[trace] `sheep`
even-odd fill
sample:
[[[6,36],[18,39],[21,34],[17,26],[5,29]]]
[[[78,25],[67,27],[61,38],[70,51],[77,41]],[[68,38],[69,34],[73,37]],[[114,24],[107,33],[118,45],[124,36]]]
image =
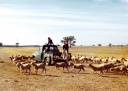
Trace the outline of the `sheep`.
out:
[[[95,71],[100,71],[100,74],[103,74],[103,71],[106,70],[110,69],[110,68],[114,67],[114,64],[112,63],[105,63],[101,64],[96,66],[96,65],[89,64],[89,66],[93,69],[93,73]]]
[[[59,62],[66,62],[64,63],[68,64],[68,61],[66,59],[60,58],[56,57],[58,58],[54,58],[53,62],[54,60],[53,64],[55,64]]]
[[[65,67],[69,73],[68,65],[69,66],[67,63],[63,62],[58,62],[60,63],[56,63],[55,66],[57,70],[59,67],[63,67],[63,71]]]
[[[106,72],[110,71],[111,68],[115,67],[116,64],[115,64],[111,62],[109,63],[104,63],[100,64],[100,66],[104,66],[104,70],[108,71]],[[118,63],[118,65],[119,65],[119,64]]]
[[[124,62],[122,62],[125,67],[128,67],[128,61],[124,58],[122,58],[122,61]]]
[[[75,56],[72,56],[71,59],[73,62],[75,60]]]
[[[105,58],[101,58],[102,63],[107,63],[108,62],[108,58],[106,56]]]
[[[32,56],[28,56],[22,55],[21,58],[22,56],[22,60],[29,60],[30,58],[30,60],[34,58]]]
[[[35,72],[37,76],[38,69],[42,69],[42,71],[41,74],[44,70],[46,75],[46,70],[45,65],[47,64],[41,63],[37,63],[33,62],[31,63],[35,68]]]
[[[98,71],[100,71],[101,74],[103,74],[103,71],[104,67],[103,66],[99,67],[95,66],[91,64],[88,65],[93,69],[93,72]]]
[[[89,57],[87,55],[85,59],[86,63],[91,62],[92,63],[95,57]]]
[[[127,67],[123,65],[118,65],[120,66],[117,66],[113,68],[112,67],[112,71],[116,72],[117,73],[122,72],[126,74],[127,76],[128,69],[127,71]]]
[[[15,58],[12,59],[13,64],[17,64],[19,62],[25,62],[26,60],[19,59]]]
[[[9,55],[9,59],[12,61],[14,57],[12,54],[10,57]]]
[[[108,62],[119,63],[121,62],[118,60],[118,59],[114,57],[110,57],[109,59],[108,57]]]
[[[23,72],[26,68],[26,73],[27,71],[28,70],[29,70],[29,74],[30,74],[31,68],[31,64],[27,63],[18,62],[17,65],[18,66],[19,64],[20,68],[20,71],[23,73]],[[21,70],[22,70],[23,71],[21,71]]]
[[[19,62],[21,63],[17,62],[16,65],[17,68],[20,72],[20,63],[23,64],[25,62]]]
[[[82,69],[84,73],[85,69],[84,70],[85,65],[83,64],[73,64],[72,62],[73,68],[72,66],[72,71],[71,72],[76,70],[74,69],[81,69],[77,72],[79,73],[81,70]]]
[[[73,62],[79,62],[79,58],[82,56],[77,55],[79,56],[72,56],[71,59]]]
[[[80,58],[79,56],[79,61],[82,62],[84,62],[86,58],[85,56],[81,56]]]
[[[100,63],[102,62],[101,58],[96,58],[98,57],[94,58],[93,63],[101,64]]]
[[[15,60],[22,60],[22,59],[21,55],[18,55],[14,56],[13,60],[15,57]]]
[[[73,56],[72,55],[71,60],[75,62],[75,61],[79,59],[75,56]]]
[[[63,71],[65,67],[68,71],[69,73],[68,67],[69,65],[68,60],[61,58],[56,57],[55,59],[54,57],[54,62],[53,63],[56,67],[56,69],[60,67],[63,67]]]

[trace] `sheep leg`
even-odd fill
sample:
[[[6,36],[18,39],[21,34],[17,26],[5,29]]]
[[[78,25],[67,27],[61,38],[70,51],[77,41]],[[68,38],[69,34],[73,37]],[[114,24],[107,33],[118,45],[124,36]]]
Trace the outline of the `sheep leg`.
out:
[[[29,71],[29,75],[31,71],[31,70],[30,68]]]
[[[74,69],[72,69],[71,71],[72,73]]]
[[[20,65],[20,71],[22,74],[22,69]]]
[[[35,70],[36,76],[37,74],[38,69]]]
[[[101,70],[99,74],[100,75],[104,74],[103,73],[103,70]]]
[[[22,73],[26,74],[25,73],[24,68],[23,70],[22,68]]]
[[[55,69],[57,70],[58,66],[57,68],[57,65]]]
[[[83,67],[83,70],[82,68],[84,74],[85,70]]]
[[[78,71],[78,74],[81,70],[81,69]]]
[[[45,72],[44,73],[46,74],[46,68],[42,68],[42,71],[41,74],[44,70]]]
[[[25,73],[27,73],[27,68],[26,71]]]
[[[93,70],[94,75],[95,73],[97,72]]]
[[[44,68],[45,72],[46,75],[46,68]]]
[[[63,66],[63,70],[64,72],[64,68]]]
[[[40,73],[44,72],[44,68],[42,68],[42,72]]]
[[[71,72],[74,72],[72,71],[76,72],[74,67]]]
[[[69,73],[69,70],[67,66],[66,68]]]
[[[102,75],[103,74],[103,70],[101,70]]]
[[[20,67],[17,67],[17,70],[20,71]]]
[[[56,67],[56,70],[59,70],[59,67]]]
[[[44,69],[43,67],[41,73],[43,73]]]

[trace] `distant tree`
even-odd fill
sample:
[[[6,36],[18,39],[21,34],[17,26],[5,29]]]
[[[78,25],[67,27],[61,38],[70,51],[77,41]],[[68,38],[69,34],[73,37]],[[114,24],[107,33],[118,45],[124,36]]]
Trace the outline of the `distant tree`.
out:
[[[103,46],[100,44],[98,44],[98,46]]]
[[[112,45],[110,42],[108,46],[111,47]]]
[[[74,36],[66,36],[68,37],[63,37],[63,40],[61,40],[61,43],[65,43],[65,42],[69,44],[69,45],[71,49],[71,46],[75,46],[76,40]]]
[[[3,45],[2,41],[1,43],[0,41],[0,47],[4,46]]]
[[[17,48],[19,45],[19,43],[18,43],[15,44]]]

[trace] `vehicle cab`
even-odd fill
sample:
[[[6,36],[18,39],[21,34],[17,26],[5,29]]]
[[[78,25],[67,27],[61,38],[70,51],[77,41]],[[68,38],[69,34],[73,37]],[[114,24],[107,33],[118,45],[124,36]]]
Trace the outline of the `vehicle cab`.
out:
[[[39,50],[34,52],[32,55],[36,61],[41,61],[42,59],[45,63],[46,59],[50,62],[47,64],[51,65],[51,62],[54,60],[54,56],[61,56],[62,52],[61,53],[56,45],[46,45],[48,44],[44,45],[41,47],[39,47]]]

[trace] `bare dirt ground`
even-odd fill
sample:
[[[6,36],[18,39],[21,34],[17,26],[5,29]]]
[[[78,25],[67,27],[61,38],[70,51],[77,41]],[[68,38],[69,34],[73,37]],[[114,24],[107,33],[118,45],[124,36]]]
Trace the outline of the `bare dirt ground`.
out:
[[[79,74],[76,72],[72,73],[68,73],[66,69],[64,73],[62,70],[56,70],[54,66],[46,66],[47,70],[47,74],[46,75],[42,73],[41,73],[40,69],[37,75],[35,75],[35,72],[33,66],[30,74],[25,74],[21,73],[17,70],[16,66],[12,64],[12,63],[9,59],[9,54],[3,53],[1,50],[0,53],[0,91],[128,91],[128,76],[121,74],[107,73],[101,76],[97,74],[92,73],[92,69],[88,67],[85,67],[85,72],[80,72]],[[70,69],[71,71],[71,68]]]

